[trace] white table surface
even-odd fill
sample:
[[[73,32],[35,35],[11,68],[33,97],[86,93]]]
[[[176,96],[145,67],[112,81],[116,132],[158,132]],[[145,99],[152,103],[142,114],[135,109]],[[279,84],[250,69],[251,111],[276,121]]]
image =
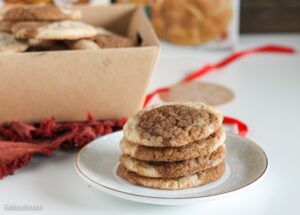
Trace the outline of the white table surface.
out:
[[[15,176],[9,176],[0,181],[0,214],[9,214],[13,213],[24,214],[80,214],[89,212],[84,214],[144,214],[223,214],[298,214],[299,207],[300,179],[300,155],[299,126],[300,114],[300,55],[259,54],[247,57],[232,64],[226,68],[208,75],[202,79],[227,86],[235,92],[236,96],[235,100],[218,108],[226,115],[241,119],[248,124],[250,131],[248,137],[257,142],[267,153],[269,160],[269,168],[264,178],[250,189],[232,196],[194,205],[176,207],[156,206],[136,203],[116,198],[103,193],[88,186],[78,177],[74,168],[74,153],[60,152],[49,158],[35,157],[27,167],[16,171]],[[186,74],[209,62],[215,62],[228,55],[229,51],[217,52],[200,50],[196,48],[186,48],[172,47],[164,44],[160,58],[149,91],[160,86],[167,86],[176,82]],[[250,35],[242,36],[238,48],[241,49],[269,43],[288,45],[300,50],[300,34],[286,34],[284,35]],[[42,206],[42,210],[23,212],[12,212],[4,209],[5,205],[20,205],[22,204]]]

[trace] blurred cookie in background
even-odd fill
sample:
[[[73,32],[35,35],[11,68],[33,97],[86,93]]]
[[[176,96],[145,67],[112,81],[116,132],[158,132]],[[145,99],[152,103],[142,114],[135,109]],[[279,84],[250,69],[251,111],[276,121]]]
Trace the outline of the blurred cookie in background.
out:
[[[3,13],[3,15],[2,19],[6,21],[16,22],[23,21],[53,21],[72,20],[76,20],[81,19],[81,11],[80,11],[76,9],[71,9],[67,11],[64,11],[58,7],[57,7],[53,5],[31,5],[29,6],[20,6],[13,8],[10,9]]]
[[[7,33],[11,32],[11,30],[12,26],[16,23],[8,21],[0,20],[0,32],[9,32]]]
[[[93,39],[98,45],[101,48],[115,48],[130,47],[134,47],[135,45],[133,41],[131,39],[117,35],[103,35],[97,34]]]
[[[27,52],[36,52],[53,51],[58,51],[67,50],[70,48],[63,42],[65,41],[55,40],[46,40],[30,39],[29,41],[28,39],[29,45],[29,49],[28,47]]]
[[[26,5],[43,4],[55,4],[56,0],[3,0],[2,4],[6,5],[5,6],[5,7],[9,6],[22,5]],[[89,3],[92,1],[90,0],[74,0],[73,4],[82,4]],[[107,2],[110,0],[95,0],[98,2]],[[0,2],[0,7],[1,5],[1,0]]]
[[[187,45],[203,44],[212,40],[225,33],[232,17],[232,7],[231,0],[192,0],[186,1],[162,0],[156,2],[152,12],[152,23],[159,37],[165,40],[176,44]]]
[[[32,39],[28,39],[29,47],[27,51],[31,52],[36,51],[52,51],[67,50],[68,48],[68,47],[63,41],[55,40],[46,40]]]
[[[25,50],[29,47],[27,42],[22,40],[18,40],[14,38],[11,34],[4,32],[0,32],[0,53],[7,53],[22,52],[27,51]]]
[[[160,97],[163,101],[168,102],[178,101],[183,102],[202,102],[214,106],[221,105],[229,102],[234,99],[234,94],[231,90],[226,87],[217,84],[204,82],[191,82],[187,83],[182,83],[172,86],[168,92],[160,93]]]
[[[72,41],[66,41],[66,43],[70,49],[75,50],[96,50],[101,48],[92,40],[90,39],[80,39],[82,40]]]
[[[95,36],[97,33],[96,29],[92,26],[78,21],[64,20],[66,21],[50,22],[52,23],[46,22],[36,22],[32,21],[24,22],[19,22],[12,27],[12,32],[15,38],[22,39],[29,39],[52,40],[73,40],[91,37]]]
[[[173,44],[180,45],[209,45],[209,47],[218,49],[229,48],[233,49],[237,43],[239,31],[239,12],[240,0],[116,0],[115,3],[133,3],[139,6],[144,6],[146,12],[149,16],[156,32],[159,38]]]

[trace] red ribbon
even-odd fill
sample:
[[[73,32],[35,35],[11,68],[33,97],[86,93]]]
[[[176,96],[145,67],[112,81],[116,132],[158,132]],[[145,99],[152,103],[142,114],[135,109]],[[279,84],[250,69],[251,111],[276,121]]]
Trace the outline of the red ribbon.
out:
[[[202,68],[194,72],[186,77],[182,80],[184,82],[188,82],[200,77],[209,72],[215,70],[222,68],[242,57],[245,56],[255,53],[261,53],[259,52],[265,53],[278,53],[291,54],[295,53],[295,50],[291,48],[287,47],[272,45],[267,45],[265,46],[243,50],[232,54],[219,62],[213,65],[206,65]]]
[[[145,99],[144,103],[144,107],[146,107],[150,102],[155,95],[165,92],[169,91],[169,88],[167,87],[165,88],[160,88],[156,90],[151,93],[148,94]]]
[[[226,124],[235,125],[237,126],[238,134],[241,136],[245,137],[247,135],[248,131],[248,126],[246,124],[239,120],[231,117],[225,116],[224,115],[223,123]]]
[[[296,51],[292,48],[283,46],[275,45],[268,45],[264,46],[239,51],[232,54],[227,57],[219,62],[215,64],[208,64],[204,66],[198,70],[190,74],[183,79],[182,82],[189,82],[194,80],[212,71],[217,70],[226,66],[244,56],[245,56],[256,53],[275,53],[290,54],[294,54]],[[224,119],[223,123],[228,124],[233,124],[237,125],[238,130],[238,134],[245,137],[248,131],[247,125],[239,120],[229,117],[224,117]],[[150,102],[154,96],[159,94],[165,92],[169,91],[171,89],[168,87],[163,87],[165,88],[160,88],[147,95],[144,103],[144,107],[146,107]]]

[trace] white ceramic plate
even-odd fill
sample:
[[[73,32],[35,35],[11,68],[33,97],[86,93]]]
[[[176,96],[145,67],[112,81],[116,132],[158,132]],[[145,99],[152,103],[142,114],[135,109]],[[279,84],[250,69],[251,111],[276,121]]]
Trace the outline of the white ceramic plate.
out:
[[[77,172],[84,181],[94,187],[102,191],[118,197],[133,201],[159,205],[178,205],[189,204],[205,200],[222,195],[228,194],[246,187],[255,182],[265,173],[268,163],[266,155],[260,147],[250,140],[233,134],[228,134],[226,142],[227,151],[226,162],[226,172],[220,179],[213,183],[196,188],[192,188],[176,191],[161,190],[142,187],[130,184],[115,174],[121,152],[119,148],[119,142],[123,135],[122,131],[101,137],[92,142],[80,150],[76,158],[75,165]]]

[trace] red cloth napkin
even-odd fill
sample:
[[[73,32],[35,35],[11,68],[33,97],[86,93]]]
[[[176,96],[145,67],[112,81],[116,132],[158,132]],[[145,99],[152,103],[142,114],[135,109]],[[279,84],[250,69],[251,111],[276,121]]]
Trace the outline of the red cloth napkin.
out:
[[[122,119],[114,121],[96,121],[89,113],[87,121],[83,122],[79,122],[57,123],[54,118],[47,119],[38,124],[29,124],[21,122],[15,122],[7,123],[1,126],[0,127],[0,179],[8,175],[14,174],[14,170],[27,165],[34,154],[41,154],[49,156],[55,151],[60,148],[67,150],[80,148],[93,140],[98,136],[104,135],[119,130],[121,130],[127,119]]]

